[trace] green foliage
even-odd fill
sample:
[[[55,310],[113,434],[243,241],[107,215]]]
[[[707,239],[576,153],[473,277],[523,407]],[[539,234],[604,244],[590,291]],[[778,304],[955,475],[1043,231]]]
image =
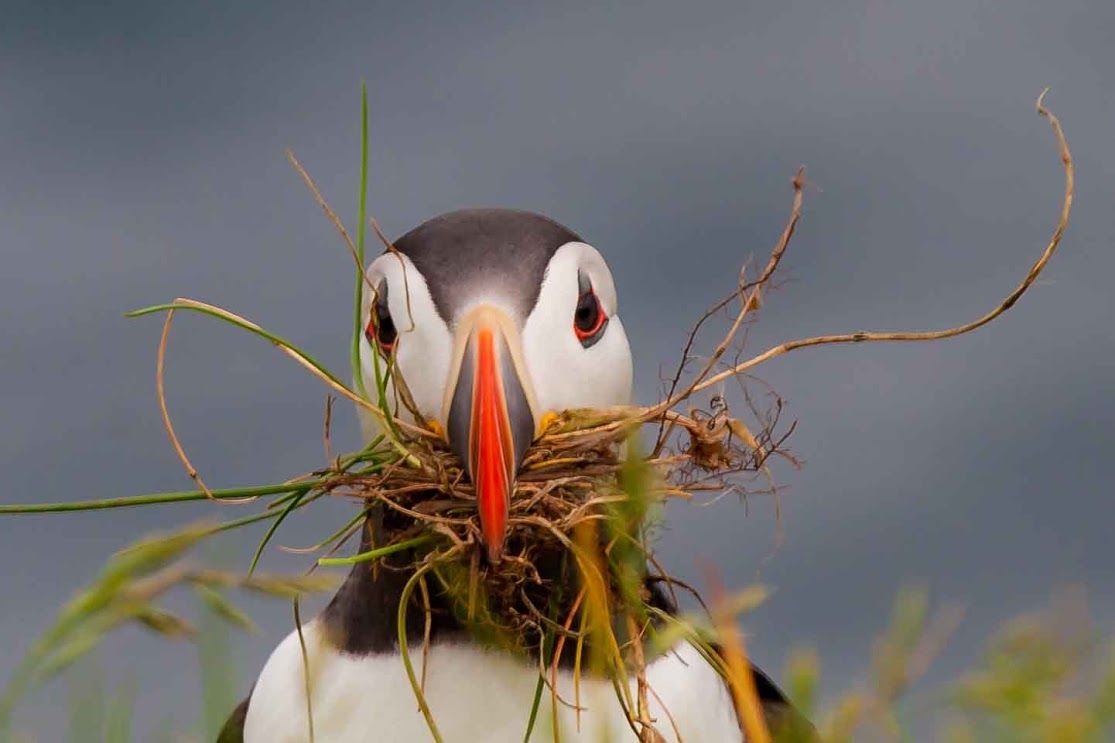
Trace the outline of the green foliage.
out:
[[[329,589],[337,583],[331,575],[240,575],[192,566],[179,558],[198,543],[229,525],[223,524],[195,524],[169,533],[145,538],[111,557],[94,582],[65,604],[54,622],[43,631],[16,669],[0,697],[0,739],[5,739],[10,731],[12,709],[25,694],[88,655],[111,632],[129,623],[144,627],[167,639],[194,639],[198,633],[190,622],[156,604],[168,591],[179,586],[192,586],[206,601],[212,617],[237,626],[251,625],[246,616],[221,593],[231,587],[288,599],[305,593]],[[75,704],[80,709],[105,709],[105,726],[120,732],[130,716],[127,700],[120,697],[107,706],[99,701]]]
[[[76,665],[71,676],[69,699],[69,722],[68,743],[129,743],[132,739],[134,702],[136,691],[134,680],[128,679],[112,690],[98,661],[88,660]]]
[[[812,719],[816,713],[818,700],[817,696],[820,677],[820,660],[815,649],[809,648],[800,648],[793,651],[787,663],[785,675],[786,692],[791,702],[806,717]]]
[[[366,83],[361,83],[361,161],[358,209],[357,241],[355,250],[356,268],[354,307],[354,325],[350,353],[350,364],[356,390],[362,398],[368,399],[360,362],[360,344],[364,333],[363,300],[365,261],[365,251],[367,216],[366,211],[368,172],[368,105]]]
[[[1029,740],[1079,742],[1110,740],[1115,731],[1111,702],[1112,686],[1115,675],[1115,652],[1100,645],[1087,627],[1064,622],[1064,617],[1029,616],[1008,623],[991,641],[981,664],[962,679],[953,690],[952,701],[961,712],[967,727],[981,740]]]
[[[958,615],[947,608],[931,615],[926,591],[906,588],[897,598],[890,624],[877,641],[870,685],[836,694],[825,712],[817,714],[816,701],[821,684],[821,665],[814,650],[799,650],[792,654],[785,672],[788,694],[801,711],[819,722],[820,739],[827,742],[870,740],[915,740],[914,731],[936,726],[939,739],[959,743],[967,741],[1027,741],[1055,743],[1101,743],[1115,736],[1115,642],[1104,646],[1082,617],[1067,622],[1065,608],[1009,621],[991,639],[981,661],[942,691],[926,694],[936,702],[918,707],[916,712],[901,710],[904,697],[942,647]],[[791,736],[777,738],[783,743],[800,740]]]
[[[200,586],[198,590],[205,608],[201,616],[197,647],[200,672],[202,700],[201,740],[211,741],[216,739],[228,715],[238,701],[241,679],[236,672],[230,628],[234,626],[254,631],[254,625],[248,617],[235,607],[220,593],[206,586]]]
[[[133,718],[135,691],[134,682],[129,682],[121,686],[109,699],[105,716],[104,739],[105,743],[129,743],[132,739]]]
[[[644,457],[639,455],[639,442],[633,432],[627,443],[627,455],[618,474],[618,489],[625,497],[605,504],[603,508],[608,542],[615,542],[607,558],[610,564],[608,570],[617,584],[619,593],[625,605],[637,609],[644,604],[641,595],[645,582],[647,559],[644,544],[652,505],[657,499],[652,495],[650,486],[651,470]]]
[[[72,743],[100,743],[105,727],[105,714],[107,706],[106,692],[109,686],[105,683],[103,671],[96,657],[90,657],[84,661],[76,663],[70,676],[68,694],[69,711],[68,728],[68,740]]]

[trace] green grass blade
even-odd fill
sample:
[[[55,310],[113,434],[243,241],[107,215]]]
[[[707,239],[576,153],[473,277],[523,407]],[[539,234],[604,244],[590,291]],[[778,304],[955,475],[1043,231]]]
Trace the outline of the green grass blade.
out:
[[[202,614],[197,646],[202,696],[202,739],[209,741],[215,740],[229,712],[236,706],[238,682],[229,624],[212,604],[207,603]]]
[[[366,83],[361,82],[361,160],[356,252],[358,264],[356,268],[354,307],[354,327],[351,348],[351,361],[352,373],[356,390],[362,398],[368,399],[360,362],[360,343],[363,336],[364,326],[362,310],[365,262],[365,247],[367,218],[366,209],[368,165],[368,112]]]
[[[119,686],[108,702],[105,716],[104,743],[130,743],[132,735],[136,690],[134,681],[129,680]]]
[[[434,540],[434,535],[425,535],[364,552],[350,557],[338,558],[322,558],[318,560],[318,565],[325,566],[348,566],[372,560],[430,542]]]
[[[264,338],[296,358],[298,362],[308,367],[341,394],[358,403],[381,421],[390,435],[390,443],[412,465],[417,466],[418,462],[402,442],[402,437],[392,415],[389,411],[386,389],[386,376],[381,373],[379,353],[372,354],[375,365],[379,407],[368,402],[331,372],[319,361],[287,340],[253,323],[220,308],[190,299],[180,299],[173,302],[150,306],[125,313],[126,317],[133,318],[161,312],[188,310],[211,316]]]
[[[546,685],[544,674],[540,672],[536,683],[526,729],[524,734],[523,743],[528,743],[535,727],[541,702],[543,691]],[[547,630],[544,640],[544,655],[551,663],[554,641],[554,635],[552,631]]]
[[[78,662],[72,670],[69,681],[68,708],[69,721],[67,739],[68,743],[100,743],[99,738],[104,726],[105,711],[108,703],[106,697],[107,686],[105,673],[97,656],[93,655]]]
[[[306,491],[299,490],[272,503],[268,510],[240,518],[226,521],[211,527],[205,536],[210,536],[271,518],[275,518],[282,513],[274,509],[276,505],[284,504]],[[303,502],[299,507],[306,504]]]
[[[324,493],[317,492],[306,501],[306,496],[309,491],[302,491],[289,501],[277,518],[270,526],[258,545],[250,564],[247,575],[252,576],[267,545],[281,524],[291,512],[300,506],[317,499]]]
[[[125,313],[125,317],[136,318],[148,315],[172,310],[179,311],[192,311],[211,316],[257,335],[276,345],[290,349],[297,354],[321,374],[340,387],[348,389],[344,383],[318,360],[288,340],[252,323],[248,323],[220,312],[217,308],[176,301],[142,308]]]
[[[418,568],[405,584],[401,594],[397,616],[397,628],[399,649],[409,681],[421,711],[426,721],[431,736],[436,743],[445,743],[437,726],[414,669],[409,652],[407,636],[407,613],[411,596],[415,588],[426,572],[430,570],[430,564]]]
[[[0,504],[0,515],[30,514],[98,510],[102,510],[138,506],[206,500],[207,496],[202,490],[150,494],[84,501],[25,504]],[[322,484],[325,479],[313,479],[298,482],[264,486],[211,490],[212,495],[218,500],[235,499],[295,492]]]
[[[335,531],[330,535],[311,547],[307,548],[292,550],[296,552],[312,552],[332,548],[335,542],[341,539],[347,534],[361,521],[367,517],[368,511],[365,507],[359,511],[355,516]]]

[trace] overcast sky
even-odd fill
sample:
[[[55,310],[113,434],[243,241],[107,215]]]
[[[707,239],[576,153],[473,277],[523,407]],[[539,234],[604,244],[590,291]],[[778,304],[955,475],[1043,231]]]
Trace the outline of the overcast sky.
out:
[[[294,339],[342,372],[347,366],[351,260],[281,154],[292,146],[350,225],[355,219],[359,148],[358,88],[366,78],[371,102],[371,210],[393,236],[442,211],[469,205],[517,206],[554,216],[602,250],[612,266],[635,356],[639,399],[657,398],[660,367],[674,359],[687,327],[749,256],[765,256],[785,221],[795,167],[809,167],[804,219],[784,263],[788,281],[770,296],[749,347],[822,332],[944,327],[989,310],[1024,274],[1055,224],[1063,181],[1052,134],[1032,108],[1042,87],[1064,123],[1079,167],[1077,208],[1062,248],[1040,283],[1003,319],[969,336],[939,344],[812,349],[769,363],[761,373],[786,399],[803,471],[778,468],[785,544],[764,566],[775,542],[774,508],[767,499],[670,508],[661,559],[676,573],[698,580],[700,559],[716,562],[736,587],[760,578],[777,591],[746,623],[755,659],[777,674],[791,646],[816,645],[832,689],[845,687],[868,667],[871,643],[899,586],[916,581],[969,608],[967,619],[930,679],[955,675],[1000,620],[1043,605],[1059,585],[1084,583],[1100,626],[1115,629],[1110,456],[1115,440],[1115,245],[1114,5],[1103,2],[644,3],[625,13],[606,4],[352,3],[48,3],[7,1],[0,39],[0,502],[28,502],[105,497],[190,487],[162,432],[153,391],[158,320],[123,320],[126,310],[185,294],[222,304]],[[183,440],[211,485],[270,482],[321,465],[322,386],[270,347],[204,319],[180,318],[169,355],[169,401]],[[34,634],[110,553],[142,533],[232,508],[195,506],[0,520],[0,677],[6,678]],[[129,632],[110,641],[104,660],[111,680],[139,680],[140,733],[166,717],[188,726],[198,718],[196,662],[190,649]],[[237,639],[243,692],[291,621],[283,602],[250,603],[265,633]],[[311,509],[279,534],[283,544],[311,544],[351,508],[334,502]],[[56,684],[23,708],[22,725],[53,741],[63,731]],[[221,546],[231,565],[245,564],[260,533],[248,530]],[[353,414],[338,420],[340,442],[358,445]],[[292,570],[305,563],[275,555],[267,567]]]

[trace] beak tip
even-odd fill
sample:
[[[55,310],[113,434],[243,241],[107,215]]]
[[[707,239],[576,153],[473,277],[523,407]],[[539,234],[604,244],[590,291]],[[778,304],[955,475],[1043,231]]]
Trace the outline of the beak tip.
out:
[[[500,543],[487,543],[487,556],[489,563],[495,565],[501,560],[503,552],[503,545],[501,541]]]
[[[497,565],[502,559],[506,541],[506,518],[495,519],[496,524],[491,522],[485,523],[485,519],[481,518],[481,532],[482,538],[481,542],[484,548],[489,565]]]

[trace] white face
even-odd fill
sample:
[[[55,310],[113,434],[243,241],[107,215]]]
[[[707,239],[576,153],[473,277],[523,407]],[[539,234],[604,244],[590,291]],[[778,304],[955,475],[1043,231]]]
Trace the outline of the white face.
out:
[[[555,252],[547,267],[535,306],[527,317],[518,317],[496,280],[468,300],[466,306],[453,308],[453,316],[446,321],[439,316],[424,278],[405,255],[386,252],[370,264],[367,274],[370,287],[386,288],[387,309],[397,334],[394,350],[396,366],[412,396],[423,423],[434,419],[445,429],[448,425],[448,400],[456,381],[468,318],[483,304],[507,319],[507,340],[537,427],[545,413],[585,407],[605,407],[630,403],[632,383],[632,362],[628,342],[619,316],[614,281],[600,253],[583,242],[568,242]],[[366,338],[361,343],[361,363],[366,387],[372,395],[375,389],[374,354],[378,354],[383,368],[383,349]],[[374,418],[361,410],[361,423],[367,438],[380,431]],[[399,401],[389,385],[389,401],[396,416],[414,418]],[[371,318],[373,294],[366,286],[363,313],[366,323]],[[591,314],[595,300],[604,319],[597,331]],[[596,300],[584,298],[587,289]],[[583,313],[577,318],[579,301]]]

